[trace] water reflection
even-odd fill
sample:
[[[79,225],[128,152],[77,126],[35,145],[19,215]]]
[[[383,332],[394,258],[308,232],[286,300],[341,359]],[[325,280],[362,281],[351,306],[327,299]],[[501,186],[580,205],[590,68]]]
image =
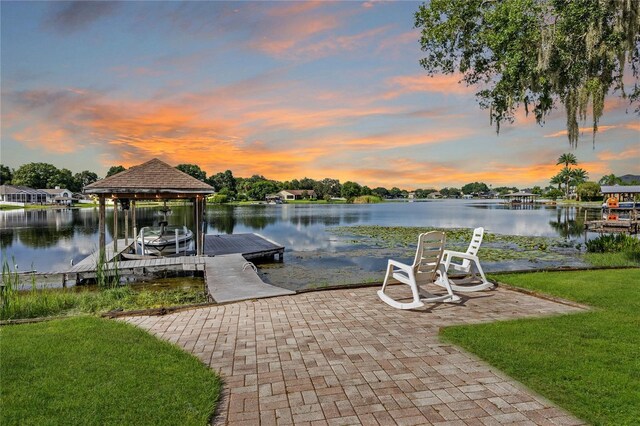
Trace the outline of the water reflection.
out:
[[[579,239],[584,233],[585,211],[588,219],[596,219],[600,213],[599,209],[531,205],[515,207],[490,201],[447,200],[443,201],[412,203],[386,203],[374,205],[294,205],[208,206],[205,215],[204,233],[223,234],[257,232],[286,246],[285,260],[298,257],[310,262],[310,257],[299,255],[307,252],[317,259],[334,254],[355,266],[365,261],[358,256],[345,254],[352,248],[350,241],[327,232],[331,226],[358,225],[456,227],[472,228],[482,226],[489,231],[504,234],[546,236],[558,236],[568,239]],[[77,262],[98,248],[98,208],[80,209],[13,210],[0,212],[0,243],[3,257],[14,257],[24,270],[29,264],[39,271],[65,270],[71,260]],[[172,205],[165,219],[172,225],[186,226],[194,231],[195,222],[191,205]],[[156,225],[165,218],[159,207],[140,207],[136,209],[137,227]],[[113,208],[108,208],[106,214],[107,243],[111,241],[113,232]],[[124,237],[124,212],[118,212],[120,238]],[[133,237],[133,224],[130,215],[128,236]]]

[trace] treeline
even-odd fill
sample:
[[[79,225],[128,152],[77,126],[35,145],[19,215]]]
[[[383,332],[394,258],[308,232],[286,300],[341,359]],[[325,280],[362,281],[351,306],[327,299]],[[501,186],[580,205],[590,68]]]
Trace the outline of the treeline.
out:
[[[316,198],[321,199],[342,198],[351,199],[361,196],[372,195],[384,199],[394,199],[409,198],[410,191],[393,187],[389,189],[382,187],[371,188],[352,181],[341,183],[338,179],[328,178],[318,180],[307,178],[279,181],[268,179],[261,175],[254,175],[248,178],[235,177],[230,169],[210,176],[196,164],[179,164],[176,168],[199,180],[210,184],[222,199],[231,200],[264,200],[267,195],[276,193],[282,190],[293,190],[314,191]],[[44,163],[28,163],[14,170],[0,163],[0,184],[9,184],[26,186],[41,189],[58,187],[68,189],[74,192],[81,192],[85,186],[100,179],[96,173],[87,170],[74,174],[66,168],[59,169],[52,164]],[[458,198],[466,195],[491,197],[519,191],[517,187],[504,186],[492,188],[483,182],[471,182],[459,188],[447,187],[437,190],[432,188],[412,190],[415,198],[425,198],[438,191],[443,198]],[[551,180],[552,185],[545,188],[535,186],[526,190],[538,195],[554,199],[567,194],[559,188],[569,182],[569,187],[575,180]],[[620,179],[611,174],[601,178],[600,184],[618,183]],[[589,194],[579,194],[583,200],[599,194],[599,184],[597,188],[589,186]],[[124,171],[125,167],[120,165],[110,167],[105,177]],[[589,182],[580,182],[586,191]]]
[[[30,187],[36,189],[45,189],[58,187],[67,189],[73,192],[80,192],[83,187],[97,181],[99,178],[97,174],[88,170],[73,174],[70,170],[65,168],[59,169],[55,166],[47,163],[28,163],[14,170],[4,165],[0,164],[0,184],[10,184]]]

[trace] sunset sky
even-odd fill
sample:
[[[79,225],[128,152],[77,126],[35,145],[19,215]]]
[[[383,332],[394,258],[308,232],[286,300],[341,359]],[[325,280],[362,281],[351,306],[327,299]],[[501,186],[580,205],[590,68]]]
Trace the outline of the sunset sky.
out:
[[[558,109],[542,127],[522,111],[513,125],[505,124],[498,136],[489,122],[488,112],[477,107],[473,89],[458,83],[459,76],[428,77],[420,66],[419,32],[413,28],[413,16],[419,2],[339,2],[323,3],[289,2],[135,2],[121,3],[1,2],[1,64],[2,116],[0,162],[14,168],[28,162],[46,162],[77,172],[88,169],[104,176],[109,166],[121,164],[127,167],[157,157],[173,165],[195,162],[210,175],[230,168],[236,176],[262,175],[279,180],[332,177],[368,185],[408,189],[453,186],[481,180],[494,186],[547,186],[549,178],[559,170],[554,161],[564,152],[573,152],[594,181],[606,174],[640,174],[640,120],[625,100],[609,96],[594,147],[588,122],[577,149],[571,150],[566,136],[564,111]],[[625,81],[634,83],[630,72]]]

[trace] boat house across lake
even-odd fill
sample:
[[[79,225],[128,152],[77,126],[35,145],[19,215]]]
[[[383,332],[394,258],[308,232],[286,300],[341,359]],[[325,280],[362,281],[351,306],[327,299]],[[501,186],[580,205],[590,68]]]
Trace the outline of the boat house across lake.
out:
[[[125,237],[128,233],[128,227],[129,207],[132,212],[132,226],[134,230],[134,239],[136,230],[135,206],[136,200],[152,200],[187,199],[192,201],[194,208],[194,215],[197,228],[194,232],[196,243],[196,254],[201,255],[203,251],[203,243],[202,220],[207,196],[215,192],[213,187],[181,171],[158,159],[153,159],[147,162],[88,185],[84,189],[83,193],[97,195],[99,199],[99,250],[104,254],[106,245],[105,236],[105,198],[111,198],[114,203],[114,244],[117,244],[118,234],[117,222],[118,212],[118,203],[125,214]]]
[[[540,196],[532,193],[524,192],[515,192],[504,195],[504,197],[508,202],[519,204],[519,203],[526,204],[531,204],[535,202],[535,199]]]

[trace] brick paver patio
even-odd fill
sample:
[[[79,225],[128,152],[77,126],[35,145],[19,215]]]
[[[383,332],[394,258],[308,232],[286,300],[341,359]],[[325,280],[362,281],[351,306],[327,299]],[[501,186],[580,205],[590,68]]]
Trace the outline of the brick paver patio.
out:
[[[581,309],[503,289],[464,296],[463,305],[444,304],[431,305],[416,311],[402,311],[391,308],[378,299],[374,287],[316,292],[191,310],[165,316],[131,317],[126,320],[190,351],[223,376],[225,389],[214,423],[219,424],[270,425],[274,424],[353,425],[414,425],[418,424],[453,425],[573,425],[582,423],[473,356],[453,346],[441,343],[437,336],[439,328],[447,325],[576,312]]]

